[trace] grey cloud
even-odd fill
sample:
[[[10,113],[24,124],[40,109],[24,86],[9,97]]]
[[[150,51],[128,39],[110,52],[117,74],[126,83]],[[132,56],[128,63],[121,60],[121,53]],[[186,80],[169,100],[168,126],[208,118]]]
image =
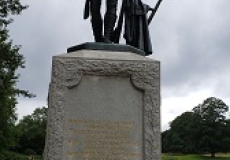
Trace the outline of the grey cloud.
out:
[[[162,50],[164,55],[160,57],[162,64],[162,84],[165,89],[174,89],[178,92],[181,88],[185,92],[189,91],[183,89],[193,89],[210,79],[215,79],[218,81],[216,74],[218,74],[220,70],[224,70],[226,67],[230,67],[228,61],[230,57],[229,51],[230,51],[229,45],[230,31],[226,29],[230,26],[228,19],[229,11],[226,7],[222,9],[223,3],[230,3],[226,1],[221,1],[222,5],[217,1],[206,1],[207,5],[203,2],[203,6],[196,7],[195,4],[198,4],[198,1],[190,2],[186,5],[191,4],[190,8],[178,10],[170,10],[169,5],[167,9],[170,15],[175,19],[167,20],[163,19],[166,26],[170,28],[159,26],[162,28],[157,30],[163,33],[165,29],[168,35],[159,34],[156,41],[160,40],[160,44],[156,42],[156,45],[159,45],[157,49]],[[159,37],[163,35],[163,40]],[[228,74],[228,70],[226,72],[222,74]],[[211,12],[218,10],[218,12]],[[166,42],[172,43],[170,45]],[[158,51],[157,54],[161,54]]]
[[[15,18],[15,22],[11,26],[11,37],[14,41],[14,44],[18,44],[22,45],[21,53],[25,56],[26,60],[26,69],[20,70],[21,77],[18,86],[24,89],[29,89],[33,93],[37,95],[36,99],[39,100],[44,101],[46,98],[48,90],[48,85],[50,78],[52,56],[59,54],[65,53],[67,48],[74,45],[90,40],[92,36],[90,30],[89,21],[83,21],[83,8],[78,8],[83,5],[83,1],[79,2],[74,1],[66,3],[66,1],[60,1],[50,0],[49,2],[45,1],[39,3],[34,1],[32,2],[27,1],[30,6],[21,16]],[[71,5],[76,2],[76,5]]]
[[[150,30],[151,34],[154,52],[150,57],[161,61],[162,87],[163,98],[186,94],[198,89],[212,87],[216,93],[221,93],[221,96],[226,97],[230,94],[229,87],[229,71],[230,65],[229,61],[230,57],[230,32],[228,28],[230,28],[229,16],[230,12],[229,8],[230,0],[189,0],[185,1],[177,0],[170,1],[164,0],[150,26]],[[14,43],[22,45],[21,53],[23,53],[26,59],[26,69],[20,70],[21,77],[18,86],[29,90],[37,95],[34,101],[42,101],[46,105],[46,100],[50,78],[52,56],[66,52],[67,47],[88,41],[93,41],[93,38],[89,20],[83,21],[83,14],[84,0],[59,0],[39,1],[23,0],[23,2],[29,4],[30,8],[24,12],[21,16],[15,18],[15,23],[12,24],[10,33]],[[153,7],[157,0],[142,0]],[[19,101],[24,101],[21,97]]]

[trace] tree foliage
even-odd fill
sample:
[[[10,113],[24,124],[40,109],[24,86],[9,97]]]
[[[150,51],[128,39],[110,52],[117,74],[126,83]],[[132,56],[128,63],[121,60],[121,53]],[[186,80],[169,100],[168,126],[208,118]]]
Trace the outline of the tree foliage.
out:
[[[226,146],[227,146],[225,138],[229,137],[228,133],[227,135],[225,134],[226,120],[226,113],[228,112],[229,108],[222,100],[214,97],[210,97],[205,100],[202,104],[200,104],[193,109],[195,113],[197,113],[201,118],[201,122],[200,126],[202,129],[199,134],[200,134],[200,148],[202,148],[204,152],[208,152],[211,153],[212,157],[214,157],[216,152],[226,151]],[[201,111],[197,112],[198,111],[197,107]]]
[[[193,111],[198,114],[202,117],[203,121],[205,121],[209,123],[225,123],[226,117],[226,112],[228,112],[229,108],[222,100],[214,97],[209,97],[201,104],[193,108]]]
[[[209,97],[202,103],[193,108],[192,112],[186,112],[181,115],[177,117],[172,121],[170,125],[170,129],[162,133],[162,148],[163,152],[184,153],[209,153],[214,157],[216,152],[225,152],[230,151],[230,135],[229,137],[230,129],[230,121],[226,119],[226,115],[229,107],[220,99],[213,97]]]
[[[199,128],[196,126],[199,125],[200,119],[200,117],[192,112],[186,112],[181,115],[175,118],[170,124],[170,130],[163,132],[162,137],[162,148],[163,152],[183,153],[197,153],[197,137],[196,133],[199,132]]]
[[[14,127],[14,123],[16,119],[15,109],[17,102],[17,96],[21,95],[26,97],[30,97],[34,96],[27,91],[20,89],[16,87],[17,81],[18,83],[19,76],[16,72],[18,68],[24,68],[25,61],[23,55],[19,54],[20,46],[16,45],[13,45],[12,40],[9,39],[9,34],[8,25],[13,22],[12,18],[9,18],[13,15],[19,15],[23,10],[27,8],[27,6],[21,4],[20,0],[1,0],[0,3],[0,150],[12,145],[13,145],[12,132],[12,128]]]
[[[18,132],[18,144],[16,148],[15,149],[17,152],[25,154],[29,152],[27,151],[33,152],[40,155],[44,152],[43,151],[45,143],[46,126],[47,122],[47,108],[43,107],[44,108],[39,108],[35,109],[33,113],[30,115],[24,116],[23,118],[16,127]]]

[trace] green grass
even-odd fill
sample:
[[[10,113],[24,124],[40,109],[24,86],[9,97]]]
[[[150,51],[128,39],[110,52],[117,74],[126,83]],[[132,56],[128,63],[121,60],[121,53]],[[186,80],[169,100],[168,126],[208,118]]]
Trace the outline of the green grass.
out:
[[[210,154],[199,155],[195,155],[177,154],[162,154],[162,160],[230,160],[230,153],[226,154],[222,153],[217,153],[215,158],[211,158],[210,155]],[[0,160],[29,160],[29,156],[24,155],[13,152],[11,152],[7,151],[3,153],[5,154],[0,154]],[[31,156],[34,158],[31,160],[41,160],[43,159],[39,156]]]
[[[215,158],[211,158],[210,155],[183,155],[167,154],[162,154],[162,160],[230,160],[230,154],[216,154],[216,157]]]

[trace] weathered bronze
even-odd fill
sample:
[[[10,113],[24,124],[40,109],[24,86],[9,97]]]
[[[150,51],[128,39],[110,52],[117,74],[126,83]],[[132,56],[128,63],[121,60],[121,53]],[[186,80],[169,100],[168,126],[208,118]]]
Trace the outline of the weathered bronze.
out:
[[[104,18],[104,35],[103,32],[103,22],[102,17],[100,12],[102,0],[86,0],[85,8],[84,19],[87,19],[91,13],[91,18],[92,26],[95,42],[104,42],[109,43],[113,42],[118,44],[120,37],[122,29],[123,23],[124,20],[124,36],[127,45],[130,45],[139,49],[145,52],[145,56],[152,54],[152,47],[151,40],[149,32],[149,27],[148,27],[160,5],[163,0],[158,0],[156,4],[155,8],[151,8],[149,5],[145,4],[140,0],[123,0],[118,22],[116,29],[114,30],[116,20],[117,4],[118,0],[106,0],[106,12]],[[152,13],[148,16],[149,11]]]
[[[125,45],[113,43],[99,43],[89,42],[85,42],[87,43],[83,43],[79,45],[69,47],[67,50],[67,53],[76,52],[76,51],[85,49],[88,50],[103,50],[107,51],[122,52],[129,52],[144,56],[145,54],[146,53],[142,50],[138,49],[135,47],[129,45]]]
[[[85,9],[84,19],[86,19],[90,16],[88,15],[91,14],[91,21],[95,42],[104,42],[109,43],[111,42],[111,38],[116,20],[117,2],[119,0],[106,0],[106,12],[104,18],[104,35],[103,32],[103,22],[102,17],[100,12],[102,0],[86,0]]]
[[[152,54],[152,47],[150,35],[148,26],[151,22],[162,1],[163,0],[159,0],[156,4],[155,8],[151,8],[149,5],[145,4],[140,0],[123,0],[122,7],[120,13],[118,24],[116,28],[114,33],[114,37],[113,41],[116,43],[119,43],[120,36],[122,28],[123,22],[125,20],[124,37],[126,40],[126,44],[130,45],[142,50],[147,54],[144,55],[148,55]],[[150,12],[152,13],[148,16],[149,11]]]

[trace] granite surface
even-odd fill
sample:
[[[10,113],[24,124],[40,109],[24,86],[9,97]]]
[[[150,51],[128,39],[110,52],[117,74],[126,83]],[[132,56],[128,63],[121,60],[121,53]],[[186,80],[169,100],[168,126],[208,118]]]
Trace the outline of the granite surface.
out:
[[[159,61],[154,60],[128,52],[115,52],[103,51],[79,50],[79,51],[61,55],[53,56],[51,85],[49,91],[49,102],[46,144],[44,156],[45,160],[70,160],[75,159],[82,160],[86,159],[99,160],[117,159],[122,160],[128,159],[135,160],[161,160],[160,115],[160,65]]]

